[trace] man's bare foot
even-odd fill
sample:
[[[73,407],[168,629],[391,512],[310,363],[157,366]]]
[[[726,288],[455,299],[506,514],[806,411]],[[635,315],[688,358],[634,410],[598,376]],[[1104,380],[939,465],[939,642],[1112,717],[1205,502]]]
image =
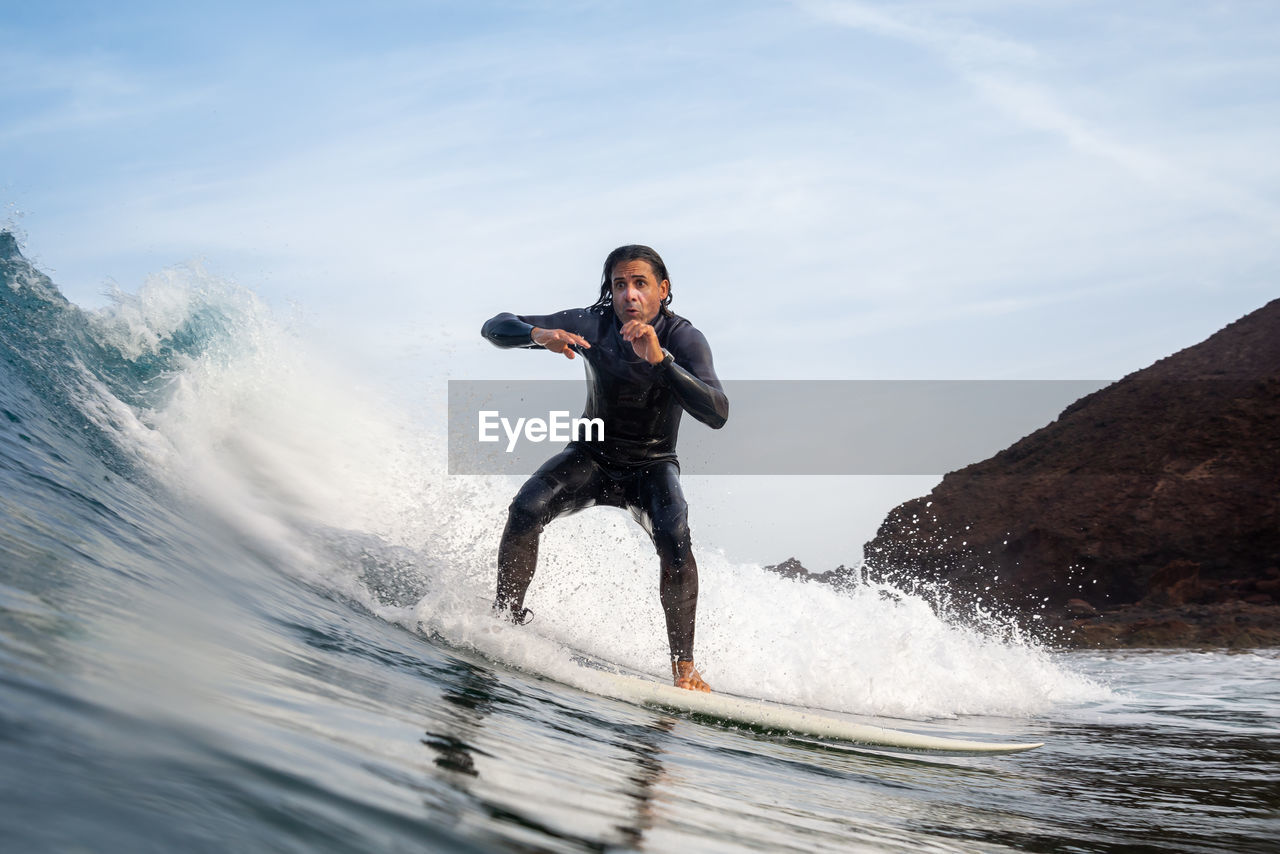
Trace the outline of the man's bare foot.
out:
[[[672,663],[672,668],[675,687],[709,693],[713,690],[703,679],[692,661],[679,660]]]

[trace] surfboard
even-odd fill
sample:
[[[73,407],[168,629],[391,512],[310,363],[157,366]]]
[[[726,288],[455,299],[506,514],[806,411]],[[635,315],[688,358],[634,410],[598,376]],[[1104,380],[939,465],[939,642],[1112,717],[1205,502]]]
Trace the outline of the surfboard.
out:
[[[831,714],[723,693],[704,693],[686,690],[641,677],[626,675],[602,669],[584,667],[584,677],[580,686],[591,692],[647,707],[692,714],[722,722],[771,731],[811,736],[893,752],[938,753],[957,755],[989,755],[1018,753],[1043,746],[1043,742],[1025,743],[1001,743],[936,736],[858,723]]]

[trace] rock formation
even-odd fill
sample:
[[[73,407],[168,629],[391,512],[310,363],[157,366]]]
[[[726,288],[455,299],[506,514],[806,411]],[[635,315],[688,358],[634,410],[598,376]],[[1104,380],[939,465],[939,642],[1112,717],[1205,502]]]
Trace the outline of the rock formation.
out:
[[[833,570],[819,573],[810,572],[796,557],[790,557],[776,565],[769,565],[762,567],[767,571],[773,572],[792,579],[830,584],[837,587],[853,587],[862,581],[861,572],[856,568],[851,568],[841,564]]]
[[[1141,645],[1280,645],[1280,300],[1275,300],[1202,341],[1072,404],[1055,421],[987,460],[948,474],[930,494],[895,507],[864,551],[869,573],[900,583],[931,582],[959,597],[1013,609],[1071,630],[1063,641],[1076,644]]]

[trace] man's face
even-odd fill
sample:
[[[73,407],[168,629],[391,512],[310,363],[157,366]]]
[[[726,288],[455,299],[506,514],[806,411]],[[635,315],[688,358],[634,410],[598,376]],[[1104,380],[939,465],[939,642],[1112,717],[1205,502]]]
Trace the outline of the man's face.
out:
[[[621,321],[640,320],[651,323],[657,316],[662,302],[669,292],[669,284],[667,280],[658,281],[649,262],[642,260],[620,262],[614,268],[612,274],[612,296],[614,311]]]

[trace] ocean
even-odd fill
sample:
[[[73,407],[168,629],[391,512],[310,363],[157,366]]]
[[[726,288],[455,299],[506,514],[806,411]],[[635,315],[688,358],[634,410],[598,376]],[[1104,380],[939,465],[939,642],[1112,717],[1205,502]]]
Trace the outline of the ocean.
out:
[[[662,677],[667,660],[651,548],[625,514],[602,508],[550,526],[530,601],[537,620],[517,629],[489,615],[498,537],[514,480],[446,476],[442,425],[358,383],[252,293],[192,266],[167,270],[92,312],[72,304],[9,243],[0,249],[0,846],[5,852],[192,851],[463,851],[1280,852],[1280,651],[1055,651],[996,616],[977,624],[942,618],[921,598],[878,584],[842,591],[734,563],[712,549],[702,552],[698,655],[705,677],[718,690],[836,712],[880,725],[944,735],[1046,743],[1042,749],[1003,758],[896,755],[636,706],[577,689],[580,654]]]

